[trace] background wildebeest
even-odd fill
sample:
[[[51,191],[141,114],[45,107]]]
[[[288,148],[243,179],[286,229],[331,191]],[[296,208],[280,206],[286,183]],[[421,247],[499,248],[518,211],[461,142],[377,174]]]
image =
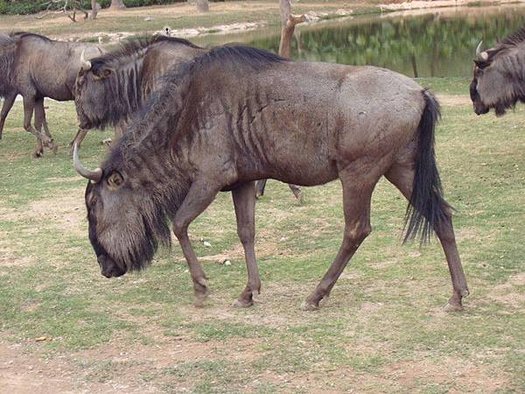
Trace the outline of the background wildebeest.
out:
[[[7,116],[11,109],[19,92],[13,84],[13,80],[11,76],[12,66],[15,59],[16,43],[16,39],[6,34],[0,34],[0,98],[4,99],[0,113],[0,139],[2,138],[3,130]],[[45,131],[49,134],[49,132],[45,118],[44,112],[43,101],[35,104],[35,110],[39,115],[34,117],[38,120],[42,120]],[[36,129],[41,129],[42,125]]]
[[[85,53],[86,58],[100,55],[103,51],[101,47],[93,44],[56,41],[40,35],[24,32],[18,32],[8,35],[14,40],[12,50],[2,52],[3,62],[5,74],[1,78],[7,78],[7,82],[3,82],[9,87],[11,94],[19,94],[23,96],[24,116],[24,129],[37,136],[37,147],[33,155],[40,157],[43,153],[43,144],[55,148],[48,129],[41,133],[42,124],[46,128],[43,102],[45,97],[49,97],[59,101],[73,100],[75,82],[81,63],[81,54]],[[11,103],[14,97],[7,95],[4,105]],[[31,120],[35,109],[35,122],[36,130],[31,124]]]
[[[518,101],[525,102],[525,28],[509,36],[490,49],[481,52],[481,42],[476,51],[476,54],[473,79],[470,86],[470,93],[475,113],[479,115],[487,113],[493,108],[497,116],[504,115],[507,109],[513,108]]]
[[[199,47],[186,40],[162,36],[156,36],[149,39],[133,40],[124,43],[119,47],[103,55],[84,62],[78,74],[75,90],[75,104],[81,128],[85,130],[93,128],[104,128],[108,126],[116,126],[123,122],[127,122],[129,118],[142,108],[147,98],[160,87],[162,81],[160,77],[173,66],[191,59],[205,52],[205,49]],[[76,139],[77,144],[82,139]]]
[[[305,309],[315,309],[329,293],[350,259],[371,230],[370,219],[371,196],[377,182],[383,175],[400,190],[410,203],[407,213],[406,240],[420,234],[426,240],[434,229],[445,251],[454,289],[447,308],[457,310],[462,308],[462,299],[468,291],[454,236],[449,205],[444,201],[434,153],[434,132],[440,109],[433,96],[409,78],[385,69],[370,67],[355,67],[322,63],[295,63],[258,49],[245,47],[223,47],[210,51],[167,74],[165,87],[150,100],[146,111],[132,123],[100,168],[92,171],[82,166],[75,148],[74,161],[77,172],[90,179],[85,194],[89,224],[89,237],[105,277],[121,276],[128,271],[142,269],[151,261],[159,243],[170,243],[169,218],[189,266],[197,299],[207,295],[206,277],[192,248],[187,232],[189,224],[212,202],[219,191],[232,190],[239,236],[244,248],[249,282],[237,301],[239,305],[252,305],[253,292],[259,292],[261,284],[254,252],[254,179],[270,178],[301,185],[320,185],[338,178],[342,183],[345,225],[342,244],[334,261],[321,281],[305,302]]]

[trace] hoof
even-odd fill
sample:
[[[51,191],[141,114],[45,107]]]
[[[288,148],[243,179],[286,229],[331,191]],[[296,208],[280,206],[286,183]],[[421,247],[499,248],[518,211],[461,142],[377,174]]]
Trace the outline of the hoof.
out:
[[[254,305],[254,303],[253,301],[249,301],[237,299],[233,304],[233,307],[238,308],[248,308]]]
[[[455,303],[457,302],[452,303],[449,301],[443,308],[445,312],[460,312],[464,310],[463,306],[461,304]]]
[[[306,311],[315,311],[319,310],[319,305],[309,301],[304,301],[306,302],[303,302],[300,308],[301,310]]]
[[[205,302],[207,298],[207,294],[208,293],[204,294],[195,295],[193,305],[197,308],[202,308],[205,306]]]

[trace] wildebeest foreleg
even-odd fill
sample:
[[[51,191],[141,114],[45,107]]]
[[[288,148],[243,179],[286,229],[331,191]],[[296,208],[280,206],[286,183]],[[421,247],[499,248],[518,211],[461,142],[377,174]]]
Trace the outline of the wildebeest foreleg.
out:
[[[451,217],[450,209],[447,207],[447,219],[443,221],[439,227],[434,229],[444,251],[451,277],[453,288],[453,294],[445,308],[448,311],[458,311],[463,309],[462,302],[462,298],[469,294],[467,283],[457,248]],[[412,189],[414,172],[411,166],[404,166],[398,165],[393,167],[386,175],[387,179],[398,188],[409,201],[412,194]]]
[[[248,275],[248,282],[244,290],[233,306],[246,307],[253,305],[253,292],[260,293],[261,284],[255,254],[254,244],[255,234],[255,182],[250,182],[232,190],[232,195],[235,208],[238,235],[244,248],[245,257]]]
[[[188,265],[194,286],[195,302],[195,306],[202,306],[204,301],[208,294],[207,279],[203,270],[192,247],[188,234],[188,225],[212,203],[220,188],[214,188],[205,180],[198,180],[193,182],[186,196],[178,210],[173,221],[173,231],[180,244]]]
[[[72,151],[75,144],[79,147],[80,147],[81,143],[84,139],[86,136],[88,132],[88,130],[80,128],[79,128],[74,138],[69,144],[70,149],[72,153]]]
[[[10,92],[4,99],[4,100],[0,114],[0,139],[2,138],[3,130],[6,118],[14,103],[16,98],[17,94],[16,92]]]
[[[303,310],[315,310],[319,308],[319,303],[323,298],[327,297],[349,261],[361,244],[371,231],[370,218],[371,195],[379,177],[372,177],[372,171],[368,172],[368,168],[361,167],[359,172],[349,169],[341,171],[339,175],[343,186],[343,203],[345,222],[345,226],[342,244],[335,259],[317,287],[306,300],[303,305]],[[363,180],[363,174],[367,174],[367,179]],[[362,175],[358,173],[362,171]]]

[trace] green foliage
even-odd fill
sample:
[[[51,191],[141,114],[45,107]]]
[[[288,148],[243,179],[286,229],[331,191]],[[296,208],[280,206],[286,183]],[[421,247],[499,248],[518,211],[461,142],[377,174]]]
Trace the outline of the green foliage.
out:
[[[4,0],[0,0],[0,14],[23,15],[37,13],[47,9],[49,5],[49,0],[14,0],[7,2]],[[183,0],[124,0],[124,4],[128,7],[136,7],[156,5],[169,4],[185,1]],[[84,9],[91,9],[91,4],[90,0],[79,0],[80,6]],[[103,8],[107,7],[111,4],[111,0],[98,0],[98,2]],[[51,4],[50,10],[56,10],[63,7],[63,3]]]

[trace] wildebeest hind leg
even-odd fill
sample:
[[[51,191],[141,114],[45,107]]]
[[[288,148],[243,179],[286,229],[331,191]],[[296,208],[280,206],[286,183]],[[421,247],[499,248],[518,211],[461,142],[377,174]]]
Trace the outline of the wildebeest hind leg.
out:
[[[44,134],[34,128],[31,123],[34,109],[35,109],[35,98],[32,96],[23,96],[24,118],[24,129],[34,135],[37,139],[37,145],[33,154],[34,157],[41,157],[43,154],[43,146],[48,142],[49,138]]]
[[[443,221],[439,227],[434,229],[444,251],[452,281],[453,289],[453,294],[444,308],[448,311],[458,311],[463,309],[462,302],[462,298],[469,294],[465,275],[462,266],[456,243],[451,217],[450,208],[446,208],[447,215],[446,220]],[[396,165],[390,169],[386,176],[389,181],[396,186],[409,201],[412,193],[414,172],[411,166]]]
[[[37,130],[41,135],[45,135],[44,140],[46,146],[52,150],[56,155],[57,147],[53,140],[53,139],[49,130],[45,114],[44,103],[44,98],[40,98],[35,101],[35,126]]]
[[[178,210],[173,221],[173,230],[175,235],[179,241],[184,255],[188,264],[194,287],[195,301],[195,306],[202,306],[204,301],[208,294],[208,289],[206,280],[206,276],[200,264],[192,247],[188,234],[188,227],[191,222],[211,204],[220,189],[216,187],[212,187],[207,180],[198,180],[193,182],[186,196]]]
[[[248,275],[248,282],[244,290],[233,306],[246,307],[253,305],[253,292],[260,293],[261,284],[255,254],[254,244],[255,232],[255,182],[250,182],[232,190],[232,194],[235,210],[237,222],[237,232],[244,249]]]
[[[370,212],[371,196],[375,185],[380,176],[374,176],[373,173],[377,168],[370,169],[358,166],[356,166],[356,171],[349,169],[341,171],[339,175],[343,186],[343,204],[345,220],[345,226],[342,244],[335,259],[321,281],[316,288],[305,301],[302,307],[305,310],[313,310],[318,309],[320,300],[327,297],[349,261],[361,244],[371,231],[370,218]],[[365,180],[362,174],[367,174]]]

